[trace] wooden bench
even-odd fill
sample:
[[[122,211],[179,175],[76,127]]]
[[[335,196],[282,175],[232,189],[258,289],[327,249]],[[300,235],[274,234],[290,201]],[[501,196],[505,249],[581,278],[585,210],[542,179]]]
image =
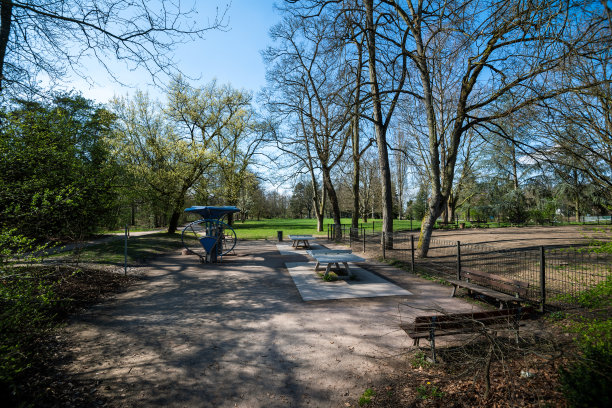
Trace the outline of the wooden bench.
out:
[[[453,289],[451,297],[455,296],[458,287],[462,287],[475,292],[479,293],[497,300],[500,302],[500,309],[509,304],[515,304],[519,303],[525,299],[529,288],[529,283],[502,276],[466,268],[461,268],[459,279],[448,279],[447,281],[453,285]]]
[[[464,313],[422,316],[417,316],[412,324],[401,324],[400,328],[404,330],[413,341],[413,346],[418,346],[420,339],[428,339],[432,352],[432,360],[436,362],[435,351],[435,337],[462,334],[477,333],[490,328],[505,329],[513,330],[515,334],[515,339],[518,343],[519,337],[519,329],[520,321],[533,313],[533,308],[529,307],[525,308],[517,308],[471,313]]]

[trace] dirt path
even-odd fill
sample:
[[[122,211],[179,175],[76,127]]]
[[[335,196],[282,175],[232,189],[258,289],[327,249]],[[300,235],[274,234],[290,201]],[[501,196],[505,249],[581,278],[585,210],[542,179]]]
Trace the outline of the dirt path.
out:
[[[605,228],[611,230],[612,225],[590,226],[550,226],[528,227],[496,228],[483,228],[459,230],[435,230],[433,236],[435,238],[466,243],[478,243],[506,249],[540,246],[562,246],[589,242],[593,238],[605,238],[610,239],[610,235],[601,231]]]
[[[397,356],[410,344],[405,334],[398,330],[398,323],[434,306],[453,311],[469,311],[475,307],[450,296],[448,288],[410,276],[387,266],[375,265],[373,269],[388,276],[415,295],[404,297],[369,298],[303,302],[283,262],[303,260],[303,255],[281,256],[272,242],[264,241],[239,242],[238,256],[226,257],[221,264],[200,264],[192,257],[173,254],[157,259],[144,274],[144,281],[114,299],[92,308],[72,322],[64,333],[72,345],[73,362],[67,368],[76,378],[97,384],[96,392],[109,399],[111,406],[284,407],[354,407],[364,388],[403,360]]]

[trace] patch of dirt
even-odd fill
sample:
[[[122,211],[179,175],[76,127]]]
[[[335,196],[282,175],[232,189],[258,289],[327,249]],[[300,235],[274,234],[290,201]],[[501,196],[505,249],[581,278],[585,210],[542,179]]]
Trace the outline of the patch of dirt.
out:
[[[66,352],[69,340],[58,335],[55,329],[35,344],[36,353],[22,384],[15,384],[17,396],[25,396],[15,402],[20,406],[53,407],[102,407],[107,403],[97,395],[97,384],[92,381],[76,381],[60,369],[70,357]],[[82,266],[59,266],[45,267],[45,279],[55,282],[54,289],[60,300],[52,310],[60,327],[69,317],[124,290],[140,279],[134,275],[124,276],[123,271],[119,273],[116,267],[102,266]]]
[[[474,228],[454,230],[434,230],[433,238],[456,242],[459,241],[463,244],[481,244],[490,246],[500,249],[511,249],[544,246],[561,247],[573,245],[582,245],[587,244],[594,239],[610,240],[612,225],[581,225],[558,226],[538,226],[494,228]]]
[[[490,367],[489,376],[490,382],[488,394],[485,377],[486,355],[489,348],[489,342],[479,342],[466,346],[458,346],[435,349],[441,361],[433,366],[430,359],[426,362],[424,356],[430,356],[430,349],[426,347],[419,350],[413,350],[406,355],[404,367],[371,386],[375,393],[370,403],[362,405],[373,408],[394,407],[538,407],[546,406],[563,407],[568,405],[560,390],[559,375],[560,367],[565,366],[569,357],[574,351],[574,346],[570,338],[559,332],[551,335],[555,328],[551,328],[546,339],[535,337],[528,341],[522,343],[520,348],[514,347],[513,342],[497,342]]]

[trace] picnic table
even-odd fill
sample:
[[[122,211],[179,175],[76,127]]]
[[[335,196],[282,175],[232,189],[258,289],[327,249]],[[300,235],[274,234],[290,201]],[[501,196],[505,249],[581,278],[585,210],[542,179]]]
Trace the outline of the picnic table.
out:
[[[301,246],[302,246],[307,249],[311,247],[309,241],[311,240],[315,240],[316,238],[311,235],[291,235],[287,236],[292,240],[292,247],[298,248],[296,247]],[[300,242],[302,243],[300,246]]]
[[[336,268],[340,269],[339,263],[343,264],[345,270],[348,277],[353,277],[347,262],[364,262],[363,258],[353,254],[351,250],[335,250],[323,249],[321,250],[309,250],[307,253],[313,257],[316,261],[315,271],[318,271],[321,264],[327,264],[324,276],[325,279],[330,271],[333,264],[335,264]]]

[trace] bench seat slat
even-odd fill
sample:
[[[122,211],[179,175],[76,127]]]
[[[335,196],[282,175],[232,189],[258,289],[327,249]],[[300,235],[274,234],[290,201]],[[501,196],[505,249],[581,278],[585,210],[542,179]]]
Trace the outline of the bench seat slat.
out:
[[[412,339],[421,338],[429,338],[431,329],[433,324],[435,336],[442,336],[458,334],[471,333],[477,331],[482,327],[501,326],[511,326],[515,324],[520,320],[534,312],[532,307],[515,309],[504,309],[500,310],[471,313],[456,314],[429,316],[417,316],[413,323],[399,325]]]
[[[448,282],[452,284],[457,286],[466,288],[480,293],[500,301],[512,302],[516,302],[517,298],[514,296],[499,292],[492,289],[486,288],[482,286],[464,281],[449,279]]]

